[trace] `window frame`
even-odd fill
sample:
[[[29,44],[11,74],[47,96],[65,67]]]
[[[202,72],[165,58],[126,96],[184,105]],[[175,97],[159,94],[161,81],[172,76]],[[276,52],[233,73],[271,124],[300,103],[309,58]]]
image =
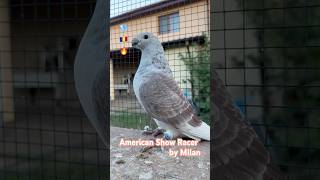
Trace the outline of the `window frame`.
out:
[[[177,32],[181,31],[180,30],[180,15],[179,11],[178,11],[167,14],[163,15],[162,15],[158,17],[159,31],[159,35],[166,34]],[[175,18],[173,17],[177,17],[178,18],[177,25],[178,23],[178,28],[175,28],[175,22],[174,24]],[[165,28],[164,26],[165,31],[162,30],[162,20],[166,21],[165,24]]]

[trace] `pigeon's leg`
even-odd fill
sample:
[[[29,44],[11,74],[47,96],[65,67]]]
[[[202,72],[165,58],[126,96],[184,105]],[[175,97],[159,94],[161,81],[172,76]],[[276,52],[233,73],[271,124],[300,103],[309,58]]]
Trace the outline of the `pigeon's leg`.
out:
[[[160,128],[156,128],[152,134],[153,137],[157,137],[159,135],[164,133],[165,131],[165,130]]]
[[[162,129],[158,127],[159,128],[157,128],[153,130],[144,130],[142,134],[147,135],[152,135],[153,137],[157,137],[159,135],[164,133],[164,129]]]
[[[145,126],[144,129],[143,133],[141,134],[146,135],[152,135],[153,137],[153,138],[149,139],[154,141],[157,139],[155,139],[158,135],[163,134],[164,134],[165,130],[159,127],[153,130],[152,129],[151,131],[149,126]],[[146,152],[151,149],[155,147],[152,146],[146,146],[148,147],[144,147],[139,151],[143,153]]]

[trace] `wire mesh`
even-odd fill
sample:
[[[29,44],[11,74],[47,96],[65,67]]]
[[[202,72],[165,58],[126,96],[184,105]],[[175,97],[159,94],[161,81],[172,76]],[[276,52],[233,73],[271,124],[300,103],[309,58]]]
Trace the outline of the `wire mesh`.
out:
[[[213,25],[211,30],[213,34],[214,44],[211,48],[214,62],[214,67],[224,80],[229,90],[244,113],[247,120],[251,121],[267,148],[273,155],[274,160],[288,175],[290,179],[319,179],[319,125],[319,62],[318,58],[319,50],[319,2],[313,1],[292,0],[270,1],[260,0],[256,1],[246,0],[228,0],[224,1],[215,1],[211,12]]]
[[[17,179],[107,179],[106,163],[108,162],[104,147],[83,112],[75,91],[73,76],[73,65],[77,48],[94,8],[95,1],[79,0],[75,1],[65,0],[46,1],[20,0],[18,1],[1,1],[0,14],[0,42],[0,68],[1,104],[0,115],[0,179],[8,180]]]
[[[142,129],[145,125],[155,126],[136,100],[132,87],[132,80],[139,64],[140,52],[130,47],[130,41],[139,32],[152,32],[159,38],[163,45],[175,78],[184,93],[194,105],[202,119],[208,122],[209,104],[209,74],[208,43],[213,40],[210,50],[213,66],[224,81],[246,119],[250,121],[272,155],[276,164],[293,179],[319,179],[319,137],[320,98],[319,83],[319,2],[312,0],[283,0],[279,1],[251,0],[198,1],[188,0],[162,1],[151,0],[131,1],[111,0],[110,5],[110,72],[111,126]],[[73,63],[76,50],[94,7],[96,1],[78,0],[48,0],[44,1],[26,0],[2,0],[0,4],[0,172],[0,179],[107,179],[106,163],[108,159],[103,146],[81,109],[74,87],[73,74]],[[120,48],[126,48],[127,54],[121,55]]]
[[[139,64],[141,54],[140,50],[135,49],[131,47],[131,40],[139,33],[146,32],[150,32],[159,38],[165,50],[165,53],[174,77],[183,92],[193,104],[202,118],[208,122],[209,110],[209,89],[210,85],[209,80],[209,62],[207,57],[209,56],[208,46],[209,38],[209,6],[208,1],[111,1],[111,22],[110,33],[111,39],[110,43],[111,59],[110,93],[111,101],[111,125],[121,127],[142,129],[144,126],[149,125],[155,127],[153,120],[147,115],[138,102],[133,90],[133,80]],[[127,54],[122,55],[121,52],[122,47],[128,50]],[[126,36],[129,41],[124,41]]]

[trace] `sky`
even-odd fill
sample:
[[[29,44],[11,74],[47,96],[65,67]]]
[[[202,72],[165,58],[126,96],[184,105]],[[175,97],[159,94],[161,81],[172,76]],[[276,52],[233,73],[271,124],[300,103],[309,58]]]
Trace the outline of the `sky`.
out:
[[[160,0],[111,0],[110,3],[110,7],[111,9],[110,14],[111,12],[110,16],[113,17],[129,11],[137,8],[141,7],[157,2],[162,1]]]

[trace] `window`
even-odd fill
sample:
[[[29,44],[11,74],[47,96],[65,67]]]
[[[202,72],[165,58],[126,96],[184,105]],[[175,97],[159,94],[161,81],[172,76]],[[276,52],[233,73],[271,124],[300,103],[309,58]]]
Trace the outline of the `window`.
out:
[[[160,34],[164,34],[174,32],[178,32],[180,28],[179,25],[179,13],[177,12],[178,13],[173,13],[168,15],[162,16],[159,17],[160,31]]]

